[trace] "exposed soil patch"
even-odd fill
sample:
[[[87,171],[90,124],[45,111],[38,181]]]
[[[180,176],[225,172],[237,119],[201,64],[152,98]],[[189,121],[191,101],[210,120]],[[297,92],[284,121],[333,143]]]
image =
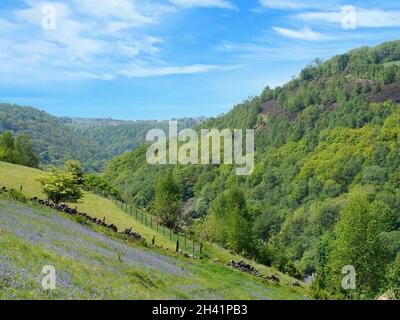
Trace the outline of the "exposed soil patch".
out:
[[[391,84],[389,85],[383,86],[380,92],[376,93],[370,93],[367,95],[368,99],[370,102],[379,103],[389,100],[391,100],[396,103],[400,102],[400,85],[396,84]]]
[[[261,105],[261,114],[266,114],[274,116],[283,115],[287,115],[290,121],[296,120],[297,114],[283,109],[279,109],[277,101],[272,99],[265,102]]]

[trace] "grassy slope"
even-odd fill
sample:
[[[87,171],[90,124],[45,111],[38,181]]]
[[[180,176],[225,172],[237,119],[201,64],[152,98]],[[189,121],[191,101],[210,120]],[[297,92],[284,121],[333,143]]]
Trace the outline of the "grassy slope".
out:
[[[133,230],[140,233],[148,240],[156,235],[158,244],[168,247],[173,250],[173,245],[168,240],[139,223],[120,209],[116,204],[111,201],[90,193],[86,192],[82,202],[77,204],[71,204],[71,208],[77,206],[79,211],[88,213],[90,215],[102,219],[106,217],[106,223],[113,223],[121,230],[132,227]],[[18,190],[22,185],[24,194],[29,197],[37,197],[45,199],[45,195],[41,191],[41,185],[34,179],[44,173],[39,170],[20,166],[4,162],[0,162],[0,187],[4,186]]]
[[[0,195],[0,299],[150,299],[299,299],[304,298],[302,290],[264,282],[249,275],[232,270],[221,264],[214,264],[209,261],[198,262],[159,250],[125,243],[122,239],[107,233],[108,231],[96,226],[79,224],[76,218],[41,207],[21,204],[9,201]],[[41,289],[42,269],[43,265],[52,265],[56,268],[57,286],[55,291],[48,292]]]
[[[131,226],[133,230],[142,234],[149,243],[154,234],[157,238],[157,243],[166,247],[173,251],[174,245],[166,238],[141,224],[127,214],[111,201],[86,192],[83,202],[78,205],[78,209],[98,218],[106,217],[107,223],[113,223],[121,229]],[[45,197],[40,191],[40,185],[35,181],[35,177],[43,173],[39,170],[28,168],[6,163],[0,162],[0,187],[5,186],[9,188],[14,188],[18,190],[20,186],[23,186],[23,193],[30,197],[37,196],[43,198]],[[298,292],[304,295],[304,290],[300,289],[295,289],[286,287],[294,280],[289,277],[267,267],[251,263],[265,274],[275,273],[280,275],[282,282],[282,287],[278,287],[283,291],[287,290],[287,297],[293,298],[294,292]],[[242,258],[216,246],[207,246],[206,249],[212,259],[218,258],[224,263],[231,259],[238,260]],[[206,277],[209,270],[220,268],[210,262],[199,262],[200,265],[206,263],[208,267],[196,269],[196,274],[204,274]],[[222,268],[217,271],[226,274],[231,272],[223,266],[219,266]],[[274,294],[273,298],[285,298],[285,293],[280,295]],[[240,275],[239,278],[243,276],[247,278],[247,275]],[[243,294],[242,298],[249,298]],[[214,279],[218,282],[218,276]],[[240,274],[238,271],[233,273]]]

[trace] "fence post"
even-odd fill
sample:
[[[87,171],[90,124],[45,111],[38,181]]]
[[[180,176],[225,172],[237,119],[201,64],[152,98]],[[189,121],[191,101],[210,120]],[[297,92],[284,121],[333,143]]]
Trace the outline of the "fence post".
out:
[[[176,251],[178,254],[179,250],[179,238],[176,243]]]
[[[172,240],[172,231],[173,230],[169,229],[170,233],[170,240]]]
[[[152,244],[154,247],[155,243],[155,236],[153,236],[152,240]]]
[[[151,216],[151,230],[153,226],[153,218]]]
[[[203,244],[201,241],[200,246],[200,254],[202,254],[203,248]]]

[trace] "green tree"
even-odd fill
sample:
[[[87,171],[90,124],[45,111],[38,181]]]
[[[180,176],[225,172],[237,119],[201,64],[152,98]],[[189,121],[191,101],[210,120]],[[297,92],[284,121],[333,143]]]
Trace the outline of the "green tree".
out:
[[[76,202],[82,198],[83,194],[80,188],[76,183],[76,177],[72,174],[68,172],[61,172],[55,169],[53,169],[50,173],[37,178],[37,180],[42,184],[43,192],[47,195],[48,199],[57,204],[61,202]]]
[[[389,292],[393,295],[395,299],[400,299],[400,252],[397,256],[397,257],[393,263],[391,265],[388,274],[388,286]]]
[[[85,188],[86,188],[97,193],[101,193],[115,198],[121,198],[119,191],[100,175],[91,173],[89,173],[84,175],[83,179]]]
[[[7,131],[0,135],[0,160],[3,161],[8,162],[12,162],[12,164],[15,160],[14,153],[14,139],[12,133],[9,131]]]
[[[79,161],[75,160],[69,160],[65,162],[64,167],[64,172],[66,173],[70,173],[73,175],[75,179],[75,183],[80,185],[83,184],[84,180],[84,170],[82,165]]]
[[[153,212],[161,218],[163,224],[168,227],[174,229],[172,230],[178,231],[180,227],[180,220],[182,212],[183,206],[182,191],[180,185],[176,181],[170,171],[165,176],[160,179],[156,187],[154,200],[152,204],[152,208]]]
[[[254,246],[252,234],[252,223],[250,215],[248,211],[244,194],[240,189],[235,186],[230,189],[219,196],[213,203],[211,209],[210,216],[207,222],[208,226],[212,228],[211,232],[211,236],[218,241],[222,242],[226,247],[239,253],[254,254]]]
[[[16,163],[25,166],[37,168],[39,164],[39,158],[36,153],[34,149],[30,139],[28,135],[22,134],[24,135],[20,135],[16,136],[14,143],[14,149],[15,159]]]
[[[371,196],[367,194],[356,194],[351,196],[341,212],[341,217],[335,229],[336,240],[334,242],[330,260],[333,284],[339,291],[342,277],[341,270],[344,266],[350,265],[354,266],[356,273],[356,292],[359,296],[368,297],[373,297],[379,290],[382,286],[386,271],[388,256],[384,243],[381,239],[380,234],[387,229],[387,217],[391,215],[390,211],[384,204],[371,201]]]
[[[0,160],[21,165],[31,167],[38,167],[39,163],[39,158],[36,153],[33,147],[30,139],[28,135],[24,134],[19,135],[14,138],[11,132],[7,131],[0,135]]]

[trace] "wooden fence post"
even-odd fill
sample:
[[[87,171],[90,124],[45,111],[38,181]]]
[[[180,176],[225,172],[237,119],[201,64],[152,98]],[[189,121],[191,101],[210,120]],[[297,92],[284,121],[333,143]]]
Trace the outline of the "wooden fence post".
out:
[[[178,254],[179,250],[179,238],[176,243],[176,251]]]

